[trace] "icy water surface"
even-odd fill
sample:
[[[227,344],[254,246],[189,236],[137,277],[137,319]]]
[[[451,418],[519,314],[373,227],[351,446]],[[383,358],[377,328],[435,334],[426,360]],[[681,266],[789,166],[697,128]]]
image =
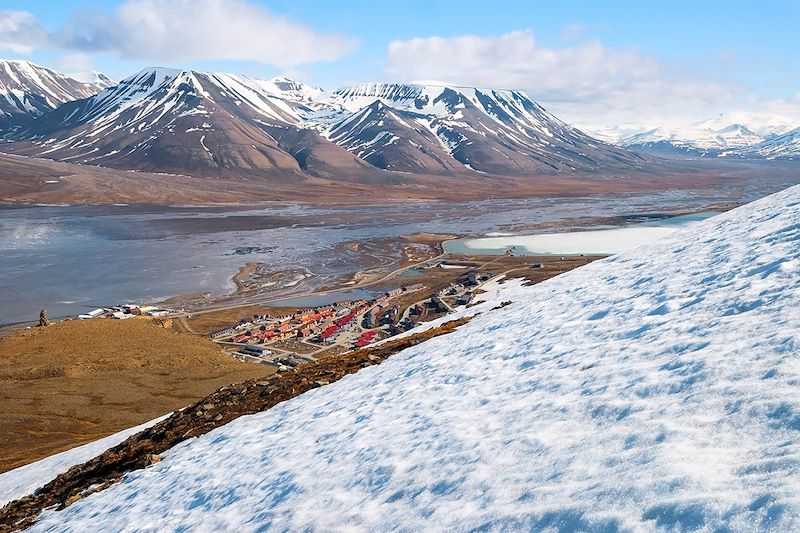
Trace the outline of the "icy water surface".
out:
[[[515,255],[607,255],[620,253],[656,241],[669,235],[681,228],[690,226],[713,216],[717,212],[703,212],[649,221],[645,223],[615,228],[526,235],[510,235],[459,239],[446,242],[445,249],[450,252],[464,254],[501,255],[511,250]]]
[[[643,195],[484,201],[458,204],[426,203],[388,207],[332,208],[285,205],[271,205],[245,209],[188,207],[120,206],[52,206],[0,207],[0,324],[36,319],[41,308],[47,308],[51,317],[77,314],[93,308],[123,303],[152,301],[194,292],[225,294],[235,289],[230,277],[247,261],[265,262],[270,269],[304,269],[310,276],[296,286],[296,293],[306,292],[344,274],[360,270],[359,259],[333,250],[341,242],[390,237],[419,232],[429,232],[479,236],[524,225],[563,219],[643,213],[676,206],[694,208],[729,199],[731,193],[692,194],[672,192]]]

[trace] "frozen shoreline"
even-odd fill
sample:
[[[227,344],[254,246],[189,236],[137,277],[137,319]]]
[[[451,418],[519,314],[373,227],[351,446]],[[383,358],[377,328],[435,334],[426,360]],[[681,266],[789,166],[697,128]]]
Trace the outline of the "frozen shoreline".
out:
[[[511,250],[518,255],[611,255],[624,252],[656,241],[669,235],[682,228],[690,226],[710,217],[716,213],[699,213],[695,216],[686,216],[633,226],[617,228],[527,235],[495,236],[480,238],[466,238],[445,243],[445,247],[449,253],[499,255]]]

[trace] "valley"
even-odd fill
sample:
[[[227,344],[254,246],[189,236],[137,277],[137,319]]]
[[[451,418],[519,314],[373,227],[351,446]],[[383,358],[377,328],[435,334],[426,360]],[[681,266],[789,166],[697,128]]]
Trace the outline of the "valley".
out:
[[[58,28],[69,7],[48,6],[46,19],[24,10],[0,10],[0,50],[50,61],[64,73],[24,59],[0,60],[0,447],[0,531],[268,530],[663,531],[798,530],[797,480],[797,289],[800,188],[800,96],[790,75],[756,83],[780,56],[757,65],[754,44],[722,23],[724,52],[682,37],[704,6],[688,5],[663,41],[669,54],[656,55],[638,34],[615,43],[604,36],[646,27],[672,6],[640,6],[649,19],[630,26],[636,8],[610,24],[581,9],[539,34],[523,27],[497,36],[484,32],[527,8],[476,10],[410,3],[354,32],[362,12],[381,13],[385,5],[337,12],[339,4],[319,2],[303,25],[279,7],[252,0],[119,0],[78,12]],[[481,19],[469,35],[448,21],[476,14]],[[415,27],[389,31],[405,11]],[[547,20],[550,7],[535,6],[527,18]],[[350,32],[386,47],[367,51]],[[702,27],[702,36],[714,35],[718,12]],[[340,60],[347,55],[363,69],[351,70]],[[747,63],[737,77],[719,73]]]
[[[33,320],[44,306],[52,317],[80,314],[96,308],[125,302],[166,302],[172,307],[193,310],[231,305],[279,302],[281,298],[376,280],[404,265],[438,255],[437,242],[412,236],[425,233],[478,238],[494,232],[518,234],[609,223],[623,225],[635,222],[635,215],[658,213],[685,213],[744,202],[785,186],[794,176],[776,181],[755,176],[748,180],[730,180],[724,186],[644,193],[561,196],[452,202],[434,201],[374,205],[324,206],[295,203],[271,203],[258,206],[162,206],[156,205],[0,206],[0,246],[4,268],[0,272],[0,325]],[[232,278],[246,262],[259,265],[237,287]]]

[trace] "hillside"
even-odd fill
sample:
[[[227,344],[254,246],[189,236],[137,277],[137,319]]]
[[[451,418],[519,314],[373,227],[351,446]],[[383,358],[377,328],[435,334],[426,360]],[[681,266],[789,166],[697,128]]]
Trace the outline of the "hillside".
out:
[[[800,307],[800,187],[794,187],[679,232],[658,243],[598,262],[529,288],[513,281],[493,287],[491,300],[467,311],[481,314],[451,334],[429,340],[393,356],[387,361],[186,442],[163,455],[161,461],[58,512],[50,511],[31,530],[212,529],[407,529],[611,531],[622,530],[796,530],[800,526],[797,478],[800,461],[799,400],[797,396]]]
[[[329,134],[331,140],[370,157],[379,152],[406,152],[414,162],[414,154],[432,155],[437,160],[424,167],[428,172],[436,173],[473,170],[488,174],[517,176],[622,169],[632,170],[646,166],[646,160],[640,156],[597,140],[566,124],[548,112],[521,91],[465,87],[434,82],[407,83],[369,83],[340,89],[320,97],[321,101],[342,107],[355,115],[332,127]],[[413,165],[397,164],[380,158],[370,162],[381,168],[410,171],[420,170]],[[364,123],[374,126],[369,130],[364,128]],[[360,143],[353,145],[354,137]]]
[[[235,362],[207,339],[178,334],[140,319],[123,321],[103,320],[61,322],[49,327],[23,331],[0,338],[0,409],[4,415],[0,419],[1,472],[141,423],[192,403],[222,385],[267,375],[271,371],[263,366]]]
[[[8,150],[20,154],[46,157],[76,163],[106,166],[119,169],[213,177],[246,176],[253,178],[267,176],[276,181],[303,180],[303,172],[298,161],[265,129],[286,127],[299,121],[301,112],[310,111],[308,100],[313,90],[289,84],[284,80],[259,80],[224,74],[204,73],[187,70],[153,68],[141,71],[92,97],[69,103],[44,116],[16,135],[16,139],[30,141],[9,145]],[[344,150],[332,146],[334,154],[328,154],[325,140],[320,138],[314,155],[325,162],[332,157],[342,171],[360,175],[368,166]]]
[[[23,60],[0,60],[0,135],[29,125],[33,120],[67,102],[92,96],[101,90],[114,84],[110,79],[99,73],[94,73],[91,81],[86,82],[77,80],[54,70]]]

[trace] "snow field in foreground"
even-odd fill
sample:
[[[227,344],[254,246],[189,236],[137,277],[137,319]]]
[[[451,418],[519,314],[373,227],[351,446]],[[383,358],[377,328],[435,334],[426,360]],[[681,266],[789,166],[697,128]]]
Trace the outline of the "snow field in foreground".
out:
[[[156,464],[60,512],[48,511],[33,531],[144,530],[150,531],[289,530],[456,530],[649,531],[654,530],[745,531],[800,530],[800,276],[800,187],[795,187],[675,233],[660,242],[592,264],[529,288],[513,281],[497,286],[493,299],[473,309],[483,313],[453,333],[407,349],[381,364],[175,447]],[[514,303],[501,309],[490,309],[506,299]]]

